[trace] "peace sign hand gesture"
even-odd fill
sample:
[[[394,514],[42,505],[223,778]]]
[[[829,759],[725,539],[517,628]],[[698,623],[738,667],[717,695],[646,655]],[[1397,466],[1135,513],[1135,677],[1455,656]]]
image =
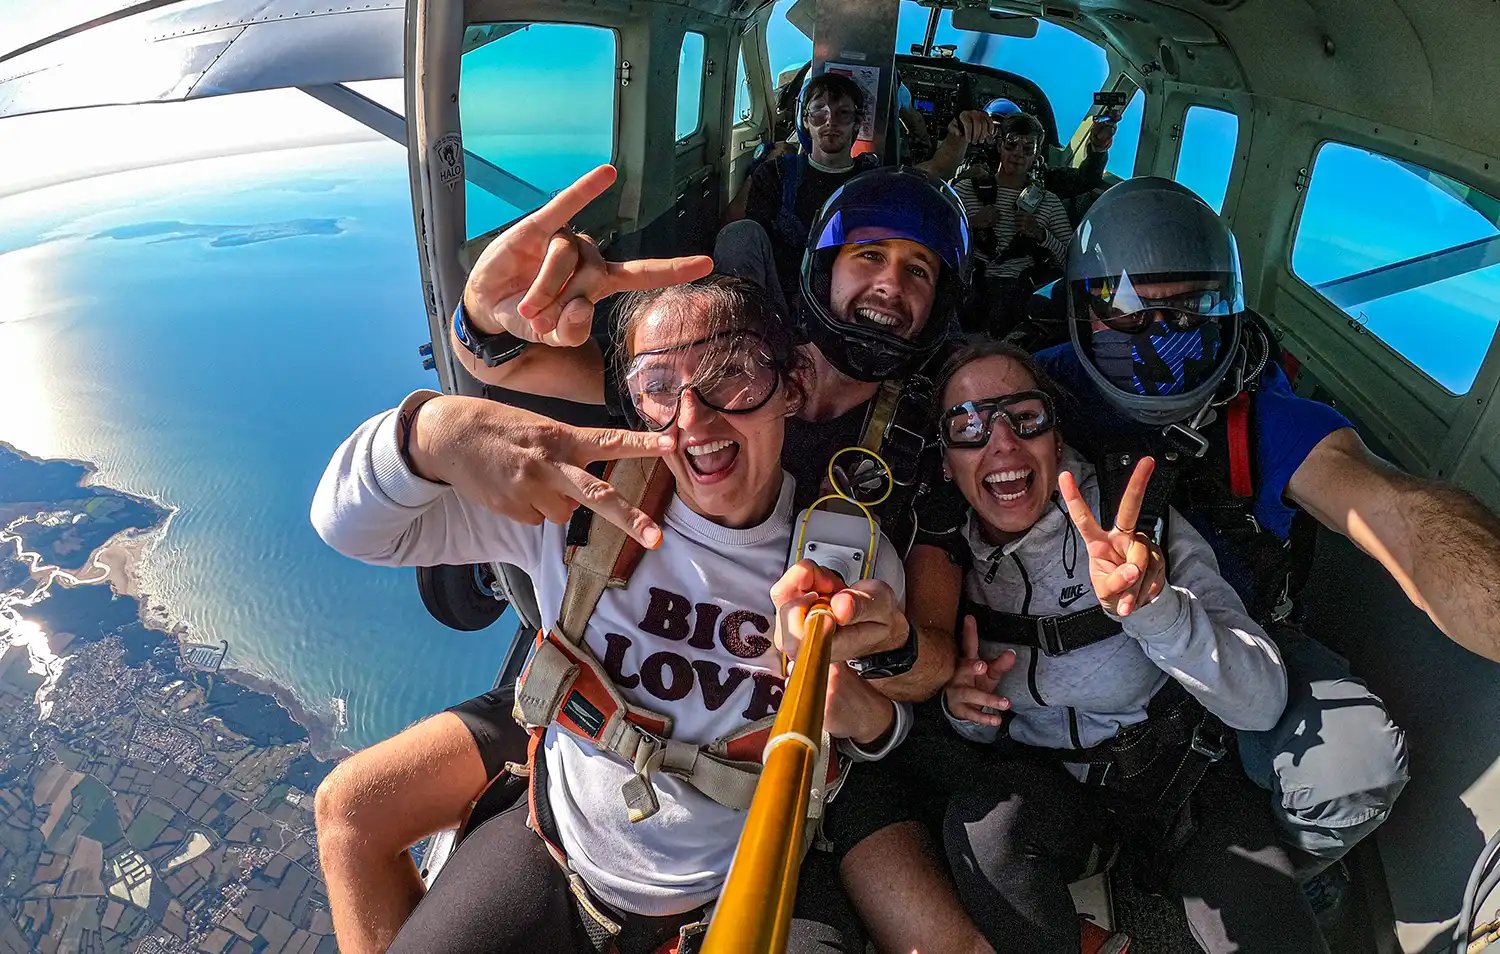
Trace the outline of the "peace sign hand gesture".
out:
[[[1083,497],[1073,475],[1065,470],[1058,475],[1059,490],[1067,506],[1070,517],[1084,538],[1090,558],[1091,583],[1100,603],[1106,611],[1123,618],[1154,600],[1167,584],[1164,556],[1159,548],[1135,528],[1155,464],[1153,458],[1145,457],[1138,462],[1123,496],[1114,527],[1107,531],[1101,528]]]
[[[974,617],[966,615],[962,628],[962,642],[963,656],[958,662],[945,690],[945,700],[949,711],[954,717],[970,722],[997,727],[1003,724],[1003,711],[1010,709],[1010,700],[993,692],[1002,678],[1016,663],[1016,653],[1007,649],[994,659],[987,662],[979,656],[977,627]]]
[[[470,272],[463,299],[467,319],[480,334],[489,335],[504,331],[528,341],[569,348],[583,344],[591,332],[594,304],[616,292],[660,288],[704,277],[713,269],[712,260],[706,256],[638,260],[620,263],[605,261],[591,238],[573,232],[567,223],[614,183],[617,171],[610,165],[596,167],[491,242]]]

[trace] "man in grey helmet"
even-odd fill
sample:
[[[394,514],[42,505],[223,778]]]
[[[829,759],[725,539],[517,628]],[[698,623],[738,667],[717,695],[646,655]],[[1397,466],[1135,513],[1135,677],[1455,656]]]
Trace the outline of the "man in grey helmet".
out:
[[[1066,276],[1071,341],[1037,355],[1044,368],[1072,391],[1087,413],[1070,416],[1069,439],[1101,463],[1101,488],[1117,502],[1133,461],[1150,453],[1159,463],[1152,490],[1160,514],[1169,500],[1213,545],[1225,576],[1280,645],[1288,667],[1291,694],[1282,722],[1270,732],[1238,732],[1239,752],[1249,777],[1273,793],[1276,815],[1308,874],[1324,870],[1383,822],[1408,778],[1404,734],[1369,687],[1351,675],[1346,661],[1300,632],[1294,596],[1310,565],[1314,521],[1346,536],[1383,566],[1447,636],[1480,655],[1500,660],[1500,522],[1472,497],[1456,489],[1410,476],[1370,453],[1348,420],[1332,407],[1293,395],[1270,337],[1247,307],[1235,238],[1217,214],[1185,186],[1146,176],[1107,191],[1083,218],[1070,249]]]

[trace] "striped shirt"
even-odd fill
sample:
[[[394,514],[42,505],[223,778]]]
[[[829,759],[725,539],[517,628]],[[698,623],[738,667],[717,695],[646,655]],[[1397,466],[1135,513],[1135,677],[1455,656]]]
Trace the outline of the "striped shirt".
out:
[[[1035,215],[1045,232],[1042,242],[1059,265],[1066,260],[1067,246],[1073,232],[1072,225],[1059,199],[1050,192],[1045,192],[1044,198]],[[1019,217],[1016,203],[1022,190],[1002,186],[997,188],[995,206],[999,218],[991,230],[995,236],[995,258],[1001,258],[1018,231]],[[1018,278],[1034,261],[1030,256],[1017,257],[999,261],[988,260],[982,252],[977,254],[987,276],[1002,279]],[[969,216],[973,216],[983,208],[972,180],[963,179],[955,183],[955,190]]]

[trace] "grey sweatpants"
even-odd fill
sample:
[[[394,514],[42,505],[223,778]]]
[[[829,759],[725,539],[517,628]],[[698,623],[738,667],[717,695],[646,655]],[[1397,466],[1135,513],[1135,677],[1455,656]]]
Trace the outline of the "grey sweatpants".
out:
[[[726,224],[716,236],[713,257],[716,272],[754,282],[767,290],[784,314],[787,304],[777,272],[770,238],[764,227],[754,220],[744,219]]]
[[[1383,823],[1409,778],[1404,731],[1392,721],[1382,701],[1363,682],[1352,676],[1346,660],[1291,625],[1272,626],[1267,631],[1280,648],[1287,671],[1289,694],[1286,710],[1278,724],[1268,732],[1237,732],[1240,757],[1247,776],[1274,795],[1273,812],[1291,844],[1308,855],[1296,861],[1303,877],[1330,865]]]

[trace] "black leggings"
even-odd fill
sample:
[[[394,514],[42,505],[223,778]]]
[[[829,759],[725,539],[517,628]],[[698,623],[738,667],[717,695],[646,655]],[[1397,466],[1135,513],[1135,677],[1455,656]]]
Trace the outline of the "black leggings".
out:
[[[1137,834],[1105,807],[1100,790],[1083,786],[1056,763],[1015,760],[991,767],[978,784],[953,796],[943,822],[943,841],[962,903],[993,946],[1010,954],[1075,954],[1080,948],[1080,931],[1068,885],[1084,873],[1096,848]],[[1194,796],[1197,834],[1175,858],[1167,874],[1169,891],[1182,897],[1189,926],[1200,947],[1210,954],[1274,952],[1281,954],[1326,953],[1327,948],[1261,796],[1235,775],[1210,771]]]
[[[389,947],[388,954],[588,954],[592,951],[577,903],[564,874],[538,836],[526,827],[527,805],[524,801],[481,824],[461,843]],[[853,954],[863,951],[863,941],[854,911],[842,893],[830,855],[811,851],[801,871],[788,951],[794,954]],[[649,952],[676,936],[681,925],[697,920],[699,912],[667,917],[626,916],[617,944],[621,954]]]

